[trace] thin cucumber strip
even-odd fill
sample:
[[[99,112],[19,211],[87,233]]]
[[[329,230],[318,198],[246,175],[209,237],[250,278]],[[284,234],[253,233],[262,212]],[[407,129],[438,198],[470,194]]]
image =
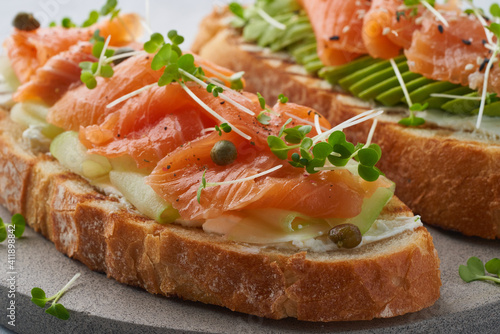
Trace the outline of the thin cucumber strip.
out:
[[[381,103],[386,106],[392,106],[396,105],[401,102],[404,97],[403,89],[399,85],[393,88],[382,94],[378,95],[375,99]],[[424,77],[420,77],[409,82],[406,85],[407,90],[410,92],[424,85],[434,82],[433,80]]]
[[[369,56],[363,56],[344,65],[336,66],[332,66],[324,67],[319,73],[319,77],[323,78],[333,85],[337,84],[339,80],[354,72],[370,66],[381,61],[373,58]]]
[[[439,93],[459,87],[459,85],[455,84],[445,81],[438,81],[422,86],[410,93],[410,98],[413,103],[421,103],[425,100],[429,98],[432,93]],[[402,98],[402,102],[407,103],[406,99]]]
[[[441,109],[443,105],[451,100],[450,98],[438,97],[431,97],[423,101],[424,104],[427,103],[429,109]],[[454,95],[464,96],[465,95],[474,92],[473,90],[468,87],[464,86],[462,86],[446,91],[442,92],[443,94]]]

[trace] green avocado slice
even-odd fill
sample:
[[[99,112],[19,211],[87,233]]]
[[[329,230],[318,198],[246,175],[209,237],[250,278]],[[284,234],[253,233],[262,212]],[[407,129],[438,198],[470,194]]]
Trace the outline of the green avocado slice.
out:
[[[399,83],[398,78],[394,76],[383,81],[361,92],[358,97],[363,98],[361,99],[368,100],[373,99],[379,95],[387,91],[396,87],[399,87]],[[407,71],[401,74],[404,82],[407,83],[422,76],[419,74]]]
[[[352,85],[349,89],[355,96],[359,96],[361,92],[362,92],[386,80],[386,79],[395,78],[395,74],[393,69],[391,65],[391,67],[385,69],[378,72],[372,74]],[[397,64],[400,74],[409,70],[407,62],[403,60],[403,62]]]
[[[386,106],[393,106],[401,102],[404,97],[403,89],[399,85],[393,88],[388,91],[377,96],[376,100],[380,102]],[[414,90],[427,84],[434,82],[433,80],[424,77],[420,77],[407,83],[406,86],[407,90],[411,93]]]
[[[450,98],[438,97],[430,97],[422,102],[425,103],[423,104],[427,103],[429,109],[441,109],[444,104],[450,101]],[[473,90],[468,87],[464,86],[461,86],[447,91],[441,92],[444,94],[453,95],[457,95],[462,96],[473,92]]]
[[[410,93],[410,98],[413,103],[421,103],[425,100],[429,98],[432,93],[439,93],[459,87],[460,85],[455,84],[445,81],[439,81],[435,82],[421,86]],[[402,97],[402,102],[407,103],[406,98]]]

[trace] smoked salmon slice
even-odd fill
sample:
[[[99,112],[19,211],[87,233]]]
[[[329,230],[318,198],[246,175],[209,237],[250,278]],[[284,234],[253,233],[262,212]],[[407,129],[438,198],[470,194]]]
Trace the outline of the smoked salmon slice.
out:
[[[356,1],[334,0],[329,1],[321,0],[303,0],[301,2],[308,15],[316,36],[318,55],[325,65],[335,66],[344,64],[356,58],[361,54],[367,53],[362,37],[363,17],[370,8],[371,3],[368,1]]]
[[[223,214],[245,209],[260,208],[275,208],[299,212],[312,217],[325,218],[349,218],[359,214],[365,193],[359,179],[346,170],[331,172],[322,172],[308,176],[302,170],[287,165],[277,171],[260,178],[235,184],[210,187],[203,190],[200,203],[197,200],[197,192],[204,170],[207,182],[219,182],[235,180],[254,175],[269,169],[283,162],[263,147],[256,147],[233,132],[220,136],[216,132],[193,141],[177,149],[162,160],[148,178],[148,183],[161,197],[170,202],[179,212],[182,219],[192,220],[216,218]],[[232,141],[238,149],[238,159],[229,166],[216,166],[210,158],[210,151],[214,144],[221,139]]]
[[[205,128],[213,127],[216,123],[205,115],[202,108],[193,100],[187,94],[178,84],[173,84],[163,87],[155,86],[149,91],[129,100],[116,112],[108,116],[102,124],[89,126],[80,130],[80,141],[90,149],[89,153],[95,153],[112,158],[127,154],[134,158],[139,168],[149,167],[153,168],[166,155],[181,145],[202,135]]]
[[[372,57],[388,59],[393,58],[399,55],[402,48],[407,48],[410,46],[413,33],[419,26],[416,19],[421,16],[425,9],[422,5],[416,7],[417,16],[413,14],[413,9],[406,8],[402,0],[373,0],[370,9],[364,17],[363,22],[363,31],[362,36],[364,44],[368,52]]]
[[[100,22],[88,28],[71,28],[67,29],[62,27],[42,28],[31,31],[23,31],[16,29],[13,34],[6,39],[3,45],[6,51],[14,71],[21,83],[25,83],[29,81],[39,67],[43,66],[50,58],[68,49],[80,41],[89,41],[95,31],[100,29],[100,35],[106,38],[111,34],[110,45],[115,46],[121,46],[129,43],[139,37],[142,32],[142,28],[140,22],[140,17],[136,14],[124,14],[110,21],[108,20]]]
[[[80,80],[81,69],[78,63],[86,61],[94,62],[98,60],[92,54],[92,44],[85,42],[81,42],[71,47],[70,50],[62,52],[52,57],[41,67],[37,69],[35,74],[32,79],[18,88],[13,98],[15,102],[32,101],[41,102],[50,106],[60,99],[73,84],[78,84]]]
[[[161,75],[161,71],[152,71],[151,66],[152,56],[148,55],[137,55],[126,60],[115,67],[114,74],[111,78],[105,79],[101,77],[97,78],[98,85],[95,89],[89,90],[86,86],[82,85],[69,91],[58,101],[50,108],[47,118],[48,122],[67,130],[78,131],[81,126],[86,126],[100,124],[110,114],[119,109],[123,105],[119,105],[112,108],[105,108],[108,104],[121,97],[140,88],[158,81]]]
[[[475,89],[480,88],[484,78],[485,66],[490,56],[489,50],[485,48],[486,36],[484,28],[474,15],[465,15],[448,17],[449,27],[444,29],[440,22],[433,17],[426,14],[422,29],[415,32],[410,48],[405,51],[410,71],[421,74],[426,77],[436,80],[441,80],[464,85]],[[500,73],[496,65],[490,75],[490,88],[500,94],[500,80],[496,79]]]
[[[88,89],[83,85],[69,91],[57,102],[53,105],[48,114],[47,120],[51,123],[60,127],[66,130],[78,131],[81,126],[96,125],[102,123],[107,116],[120,108],[123,103],[111,108],[106,108],[107,105],[117,99],[127,94],[135,91],[143,87],[157,82],[162,75],[162,71],[155,71],[151,69],[151,64],[153,56],[145,54],[132,57],[116,66],[114,75],[110,78],[106,79],[99,77],[97,79],[98,84],[96,88],[92,90]],[[218,77],[219,73],[229,77],[235,73],[202,59],[195,55],[195,64],[202,67],[205,73],[209,77]],[[230,85],[230,82],[223,80],[225,84]]]

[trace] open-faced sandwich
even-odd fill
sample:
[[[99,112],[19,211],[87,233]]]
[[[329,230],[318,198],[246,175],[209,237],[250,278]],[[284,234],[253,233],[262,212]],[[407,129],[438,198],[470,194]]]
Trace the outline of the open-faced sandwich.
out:
[[[379,110],[370,110],[334,126],[313,109],[290,103],[282,94],[274,107],[267,105],[262,96],[244,92],[242,76],[178,48],[184,39],[172,30],[165,36],[155,32],[143,46],[135,42],[141,29],[140,18],[132,14],[115,14],[116,10],[107,11],[110,17],[83,27],[41,27],[29,14],[18,14],[14,31],[4,44],[8,57],[3,59],[5,84],[13,89],[13,107],[0,113],[0,201],[13,213],[22,213],[31,227],[52,241],[59,251],[123,283],[141,287],[150,292],[224,306],[233,310],[276,319],[290,317],[311,321],[359,320],[400,315],[432,305],[439,296],[440,283],[439,261],[429,232],[404,204],[393,195],[395,185],[374,166],[382,154],[379,147],[371,142],[376,122],[364,145],[347,142],[343,130],[381,115]]]
[[[471,235],[494,239],[500,237],[500,103],[497,94],[500,90],[500,70],[498,59],[500,26],[495,22],[500,15],[499,5],[492,6],[490,18],[476,7],[464,11],[457,0],[441,4],[428,0],[375,0],[371,1],[315,0],[257,0],[254,5],[244,8],[233,2],[229,8],[217,9],[203,23],[193,50],[205,58],[232,69],[247,72],[248,91],[258,91],[268,98],[283,93],[295,101],[322,111],[334,125],[374,107],[382,107],[387,111],[378,118],[379,127],[374,137],[384,153],[379,166],[397,185],[396,194],[427,223]],[[365,140],[371,125],[364,123],[348,131],[346,136],[355,142]]]

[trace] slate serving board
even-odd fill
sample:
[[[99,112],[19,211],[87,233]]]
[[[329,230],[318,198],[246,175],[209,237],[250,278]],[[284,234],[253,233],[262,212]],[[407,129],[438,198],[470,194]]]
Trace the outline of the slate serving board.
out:
[[[429,227],[441,260],[442,282],[441,297],[435,305],[420,312],[390,319],[379,319],[371,321],[334,323],[309,323],[291,319],[271,320],[230,311],[225,308],[153,295],[139,289],[127,286],[107,278],[104,274],[93,272],[79,262],[70,259],[57,251],[51,242],[27,228],[24,237],[16,241],[16,260],[15,267],[17,283],[16,304],[16,327],[7,325],[6,309],[9,299],[7,295],[7,243],[0,244],[0,324],[13,331],[20,333],[161,333],[165,332],[252,333],[343,333],[348,331],[358,333],[398,333],[402,331],[416,333],[476,333],[498,333],[500,326],[500,286],[482,282],[464,283],[458,275],[458,266],[465,263],[468,257],[475,255],[484,260],[500,256],[500,241],[488,241],[477,238],[470,238]],[[30,289],[36,286],[43,288],[51,296],[78,272],[82,273],[73,288],[60,300],[71,312],[71,319],[63,322],[45,313],[40,308],[30,302]],[[0,206],[0,215],[5,221],[10,222],[10,215]]]

